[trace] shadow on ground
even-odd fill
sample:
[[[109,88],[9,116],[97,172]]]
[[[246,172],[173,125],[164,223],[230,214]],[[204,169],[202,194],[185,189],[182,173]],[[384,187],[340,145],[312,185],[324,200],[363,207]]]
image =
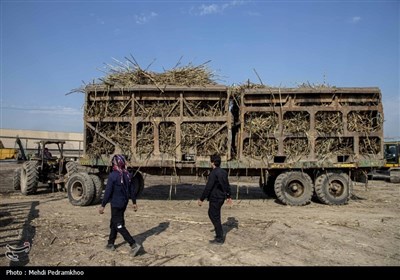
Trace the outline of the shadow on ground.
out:
[[[160,185],[156,185],[146,186],[139,198],[141,199],[156,200],[197,200],[202,194],[206,185],[186,184],[180,184],[175,186],[167,185]],[[231,197],[234,199],[241,199],[245,200],[250,199],[268,199],[269,197],[263,193],[263,191],[257,186],[247,186],[231,184]]]
[[[5,265],[8,261],[9,266],[26,266],[29,262],[29,251],[34,244],[32,243],[36,233],[36,227],[32,225],[32,221],[39,216],[39,211],[37,208],[39,201],[31,201],[29,202],[12,203],[0,204],[0,241],[1,239],[0,246],[2,253],[0,256],[0,262]]]

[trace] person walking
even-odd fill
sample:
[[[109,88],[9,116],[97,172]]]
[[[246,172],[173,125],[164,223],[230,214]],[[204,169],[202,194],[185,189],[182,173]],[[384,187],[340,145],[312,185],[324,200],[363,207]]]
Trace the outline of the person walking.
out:
[[[99,209],[100,214],[104,213],[105,206],[109,203],[111,204],[111,209],[110,232],[108,242],[106,248],[112,251],[116,249],[114,244],[117,237],[117,233],[121,234],[126,242],[130,245],[132,254],[135,257],[141,247],[141,245],[137,243],[126,228],[125,223],[124,216],[130,197],[132,201],[134,212],[138,209],[136,202],[136,198],[134,190],[135,186],[131,180],[130,175],[126,168],[126,161],[123,155],[114,155],[112,162],[112,172],[109,174],[103,200]]]
[[[231,191],[227,173],[224,169],[220,168],[221,161],[221,157],[216,154],[210,157],[211,164],[213,168],[209,176],[207,181],[206,186],[199,200],[197,205],[202,206],[203,202],[207,197],[209,204],[208,215],[214,227],[216,235],[214,240],[208,241],[212,244],[216,244],[221,245],[224,243],[225,239],[221,222],[221,209],[226,199],[229,205],[232,205]]]

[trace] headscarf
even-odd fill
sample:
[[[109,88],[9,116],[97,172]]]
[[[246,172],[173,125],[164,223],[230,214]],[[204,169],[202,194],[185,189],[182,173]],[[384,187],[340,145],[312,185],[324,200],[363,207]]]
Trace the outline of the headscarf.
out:
[[[126,169],[126,161],[123,155],[114,155],[113,159],[112,160],[112,165],[113,170],[118,171],[120,175],[120,179],[122,184],[124,183],[123,178],[123,173],[126,173],[128,176],[128,172]],[[128,177],[129,179],[129,176]]]

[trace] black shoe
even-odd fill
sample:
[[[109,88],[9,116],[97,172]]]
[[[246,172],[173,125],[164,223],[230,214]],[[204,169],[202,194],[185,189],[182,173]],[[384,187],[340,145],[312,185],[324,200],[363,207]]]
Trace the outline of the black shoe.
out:
[[[220,245],[224,244],[224,239],[222,238],[216,238],[214,239],[209,241],[210,244]]]
[[[115,248],[114,244],[107,244],[106,247],[106,249],[113,251],[115,250]]]

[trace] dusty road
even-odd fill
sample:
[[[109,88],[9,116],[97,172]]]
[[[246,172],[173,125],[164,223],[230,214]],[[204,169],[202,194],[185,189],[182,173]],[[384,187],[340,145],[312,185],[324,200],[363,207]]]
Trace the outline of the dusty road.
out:
[[[204,178],[183,177],[176,187],[170,188],[171,178],[146,176],[144,192],[138,202],[139,209],[136,213],[130,207],[125,214],[127,227],[136,240],[144,245],[136,258],[129,255],[129,248],[120,235],[117,239],[117,249],[113,252],[105,250],[109,231],[110,208],[108,204],[104,215],[97,214],[98,205],[75,207],[69,203],[66,193],[50,192],[44,189],[32,196],[23,196],[14,192],[0,194],[0,266],[216,266],[400,266],[400,185],[379,181],[370,181],[367,188],[362,184],[355,184],[353,198],[346,206],[328,206],[314,202],[304,207],[284,206],[274,199],[266,197],[257,186],[257,179],[242,181],[231,178],[234,201],[233,207],[224,205],[222,212],[226,241],[222,246],[207,243],[213,237],[212,226],[207,215],[208,203],[198,206],[196,201],[204,188]],[[13,261],[6,257],[7,245],[21,246],[25,240],[32,244],[29,253],[20,252],[18,261]],[[0,185],[8,185],[9,179],[3,176]]]

